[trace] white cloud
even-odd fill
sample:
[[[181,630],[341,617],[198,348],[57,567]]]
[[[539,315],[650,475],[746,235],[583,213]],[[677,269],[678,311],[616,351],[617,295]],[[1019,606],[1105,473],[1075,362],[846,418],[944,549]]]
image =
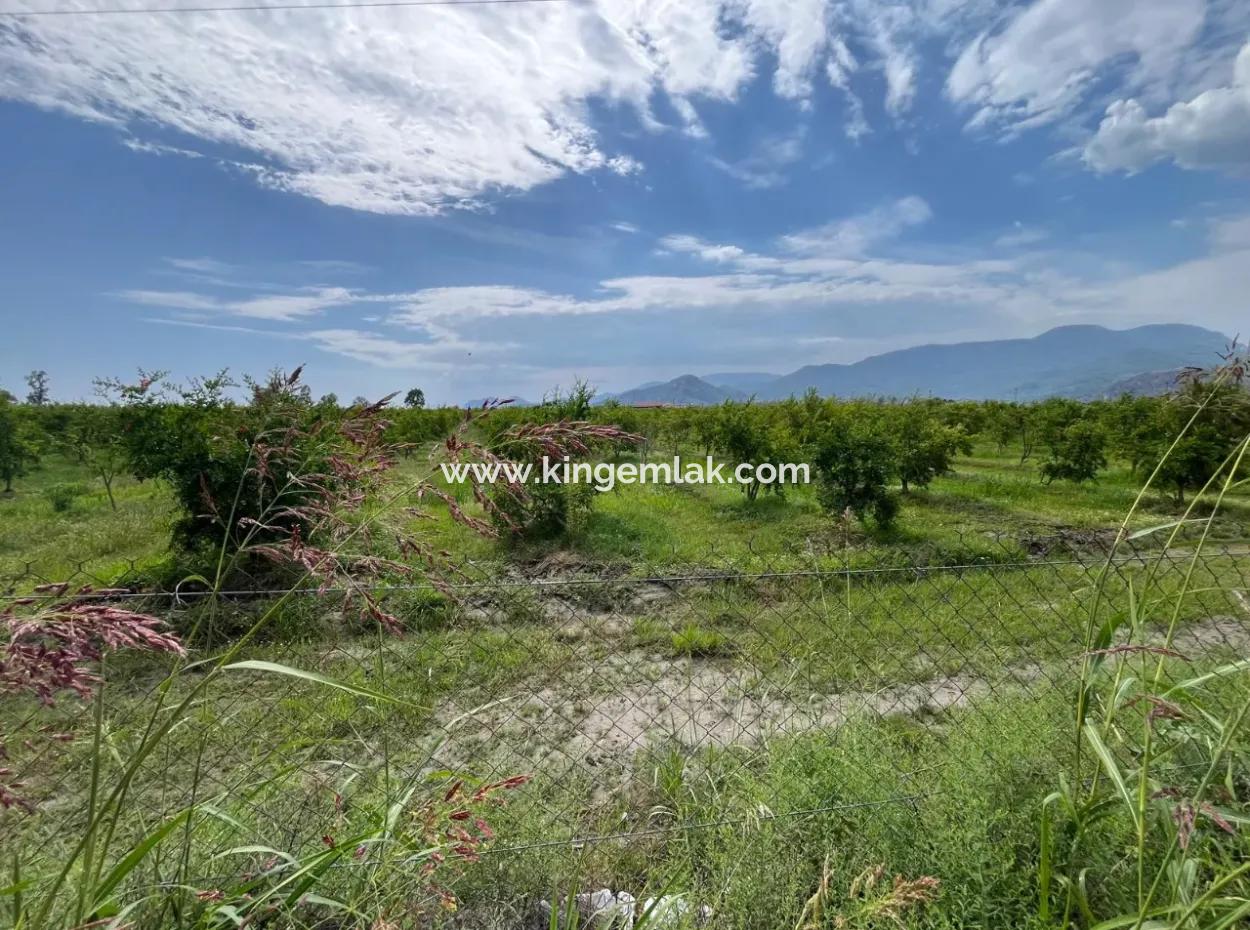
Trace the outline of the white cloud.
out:
[[[664,251],[696,255],[705,261],[720,262],[732,261],[743,257],[746,253],[738,246],[713,244],[693,236],[682,234],[664,236],[659,242],[660,248]]]
[[[915,196],[907,196],[858,216],[786,236],[783,241],[788,250],[802,254],[843,255],[859,255],[883,241],[896,237],[908,228],[925,223],[932,217],[932,212],[925,200]]]
[[[749,189],[766,189],[780,186],[787,181],[784,169],[802,159],[804,133],[799,131],[791,134],[766,138],[760,141],[750,155],[737,161],[729,161],[716,157],[709,158],[710,163],[720,170],[741,181]]]
[[[260,295],[241,300],[227,300],[190,292],[134,289],[120,292],[118,296],[134,303],[161,308],[222,314],[277,321],[291,321],[316,315],[325,309],[353,304],[367,298],[340,287],[308,289],[290,294]]]
[[[0,32],[0,96],[120,127],[129,146],[143,152],[194,154],[189,148],[134,136],[159,126],[167,137],[195,140],[219,163],[240,168],[259,184],[347,207],[384,213],[427,214],[476,206],[499,191],[527,190],[566,174],[606,171],[629,176],[643,167],[631,152],[606,150],[592,122],[591,101],[630,106],[645,127],[660,128],[650,106],[656,93],[668,96],[691,134],[703,132],[693,100],[732,101],[769,61],[777,94],[804,101],[828,51],[826,0],[642,0],[496,6],[277,11],[269,13],[134,17],[47,17],[10,20]]]
[[[483,346],[475,342],[450,336],[435,342],[417,342],[398,340],[367,331],[352,329],[327,329],[313,331],[302,335],[323,351],[353,359],[376,367],[446,372],[471,367],[480,367],[493,364],[486,358],[473,359],[474,350],[481,355],[484,350],[495,353],[509,347],[500,345]]]
[[[1206,0],[1038,0],[1014,15],[1000,31],[981,34],[963,49],[949,75],[946,88],[951,99],[974,107],[973,126],[1002,124],[1012,129],[1051,122],[1071,112],[1113,67],[1128,68],[1119,86],[1157,91],[1172,79],[1204,24]]]
[[[1109,106],[1096,134],[1085,146],[1083,156],[1088,165],[1100,171],[1138,171],[1159,160],[1170,159],[1184,167],[1244,171],[1250,168],[1250,42],[1246,42],[1237,56],[1230,85],[1205,90],[1190,100],[1175,103],[1159,116],[1150,118],[1145,107],[1136,99],[1118,100]]]
[[[121,295],[136,303],[200,315],[163,321],[235,330],[240,327],[203,320],[205,314],[287,321],[287,325],[263,334],[308,342],[325,351],[385,369],[418,368],[450,373],[472,366],[493,373],[528,366],[543,374],[544,358],[569,355],[568,332],[634,332],[632,340],[616,337],[576,350],[577,355],[608,353],[616,365],[655,352],[654,327],[665,326],[666,342],[684,340],[693,356],[680,363],[709,362],[703,326],[738,334],[726,350],[750,351],[750,339],[766,334],[770,355],[751,362],[782,366],[820,360],[822,348],[847,361],[868,343],[875,352],[942,338],[984,338],[1030,334],[1063,322],[1092,322],[1121,327],[1183,318],[1232,333],[1244,329],[1244,295],[1250,288],[1250,215],[1224,217],[1210,222],[1205,256],[1141,272],[1093,255],[1067,256],[1061,249],[1027,250],[1034,231],[1022,225],[1005,235],[1017,237],[1009,258],[955,248],[945,257],[916,260],[880,257],[881,246],[931,215],[923,200],[905,198],[815,231],[796,232],[759,251],[684,235],[665,236],[659,244],[673,259],[691,262],[686,274],[635,275],[601,280],[591,293],[578,295],[504,284],[437,287],[394,293],[329,288],[228,300],[188,291],[129,291]],[[304,321],[332,306],[354,315],[351,323],[302,329]],[[676,313],[692,317],[687,325],[671,320]],[[787,346],[805,346],[801,360]]]
[[[1036,244],[1049,238],[1050,234],[1046,230],[1016,221],[1010,230],[996,237],[995,244],[1001,248],[1013,249]]]

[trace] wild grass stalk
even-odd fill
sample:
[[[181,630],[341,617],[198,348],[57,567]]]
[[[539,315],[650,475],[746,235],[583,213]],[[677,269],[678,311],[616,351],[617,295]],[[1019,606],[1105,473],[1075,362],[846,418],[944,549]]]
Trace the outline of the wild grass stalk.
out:
[[[1240,660],[1176,680],[1176,670],[1198,660],[1174,649],[1182,608],[1216,517],[1230,492],[1238,486],[1250,436],[1241,439],[1177,520],[1130,536],[1126,530],[1147,491],[1225,380],[1239,376],[1243,367],[1233,362],[1217,372],[1210,389],[1146,481],[1123,521],[1090,597],[1075,714],[1074,768],[1043,804],[1039,868],[1040,916],[1049,924],[1054,886],[1061,887],[1063,906],[1058,926],[1069,927],[1076,921],[1103,930],[1122,927],[1191,930],[1229,927],[1249,913],[1243,867],[1235,863],[1245,852],[1233,823],[1243,820],[1245,771],[1230,767],[1246,750],[1243,726],[1250,711],[1250,694],[1243,685],[1233,706],[1206,706],[1209,686],[1250,671],[1250,661]],[[1117,550],[1126,540],[1170,529],[1161,549],[1136,586],[1129,580],[1125,607],[1103,619],[1106,590]],[[1195,521],[1201,524],[1177,590],[1172,592],[1162,644],[1149,638],[1148,623],[1156,608],[1166,604],[1150,588],[1183,528]],[[1091,893],[1091,873],[1110,859],[1099,846],[1116,843],[1122,826],[1130,833],[1126,865],[1132,870],[1134,891],[1129,901],[1105,893],[1099,901]],[[1209,798],[1215,776],[1222,767],[1228,770],[1223,808]],[[1200,503],[1209,509],[1205,521],[1192,519]],[[1092,765],[1083,765],[1086,750],[1092,755]],[[1237,894],[1220,894],[1233,885]]]

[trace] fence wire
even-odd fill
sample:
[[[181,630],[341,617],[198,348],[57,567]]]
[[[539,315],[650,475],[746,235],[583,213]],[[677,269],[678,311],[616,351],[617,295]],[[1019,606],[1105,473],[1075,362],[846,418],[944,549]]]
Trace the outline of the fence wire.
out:
[[[130,795],[141,801],[130,829],[138,836],[191,803],[211,805],[220,821],[196,833],[197,884],[210,888],[230,862],[227,851],[258,843],[299,856],[349,832],[355,818],[384,807],[413,786],[455,777],[485,784],[523,773],[533,778],[494,815],[492,857],[555,847],[578,847],[815,816],[874,818],[906,831],[927,794],[943,785],[930,771],[952,755],[979,754],[1004,769],[1048,770],[1071,731],[1071,704],[1090,626],[1138,604],[1146,642],[1171,646],[1186,669],[1244,656],[1250,643],[1246,549],[1122,549],[1115,555],[1062,545],[1024,558],[1017,548],[969,562],[871,566],[817,559],[805,564],[710,554],[694,567],[603,566],[565,555],[522,567],[466,566],[450,597],[425,585],[390,585],[386,602],[407,625],[401,636],[368,630],[343,615],[340,591],[302,590],[281,607],[262,637],[237,657],[312,673],[337,683],[252,668],[228,671],[193,699],[185,719],[134,777]],[[32,849],[84,829],[92,709],[64,700],[45,710],[4,700],[9,762],[33,808],[4,812],[0,824]],[[101,714],[108,763],[115,775],[146,729],[194,689],[206,665],[179,674],[164,688],[168,666],[150,656],[116,655],[107,660]],[[42,578],[32,569],[0,581],[10,597],[30,596],[40,584],[110,585],[100,596],[160,615],[183,632],[204,619],[205,593],[128,588],[124,572],[96,578],[86,568],[70,577]],[[278,594],[244,583],[216,596],[212,639],[194,642],[192,660],[211,659]],[[766,793],[778,769],[818,773],[842,764],[839,778],[794,778],[779,795]],[[166,882],[172,855],[157,855],[134,881]],[[1165,632],[1178,602],[1176,635]],[[34,738],[52,731],[66,741]]]

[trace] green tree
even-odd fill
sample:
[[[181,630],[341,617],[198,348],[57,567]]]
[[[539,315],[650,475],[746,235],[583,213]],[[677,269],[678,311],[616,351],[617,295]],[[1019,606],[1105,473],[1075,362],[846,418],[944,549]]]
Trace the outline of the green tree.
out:
[[[524,494],[501,483],[494,485],[489,493],[497,511],[491,514],[496,524],[510,531],[513,537],[525,539],[543,539],[556,537],[577,531],[590,518],[597,492],[591,484],[540,482],[527,487]],[[512,426],[524,417],[535,416],[539,422],[577,427],[589,421],[596,391],[588,382],[578,379],[566,394],[558,387],[546,395],[541,405],[532,412],[502,408],[503,417],[492,415],[495,437],[492,451],[502,459],[531,462],[539,467],[546,448],[517,441]],[[585,451],[575,458],[585,459],[602,450],[604,445],[586,444]]]
[[[1101,419],[1108,437],[1108,450],[1112,455],[1128,464],[1131,472],[1135,474],[1157,461],[1158,450],[1164,437],[1165,421],[1163,407],[1168,402],[1165,398],[1124,395],[1104,405],[1101,411]]]
[[[817,492],[819,501],[827,512],[840,515],[850,510],[861,522],[870,516],[883,528],[892,524],[898,511],[898,498],[888,490],[897,471],[894,445],[887,436],[862,421],[845,417],[829,425],[815,446],[813,460],[818,482]]]
[[[1078,483],[1093,479],[1107,464],[1105,453],[1106,435],[1101,427],[1090,421],[1077,421],[1064,429],[1058,439],[1050,443],[1049,457],[1041,466],[1040,472],[1043,481],[1048,484],[1057,478]]]
[[[426,402],[425,396],[422,389],[414,387],[405,394],[404,401],[405,406],[412,409],[424,409]]]
[[[37,460],[36,450],[28,429],[19,409],[6,396],[0,396],[0,481],[6,494],[13,493],[13,480],[25,474],[28,466]]]
[[[908,492],[912,486],[926,488],[935,477],[949,473],[953,459],[958,453],[971,454],[971,443],[961,427],[945,425],[929,403],[914,401],[900,407],[896,413],[886,418],[882,428],[887,428],[895,445],[898,473],[903,492]]]
[[[78,410],[66,433],[63,443],[64,451],[89,469],[93,475],[101,480],[112,509],[117,510],[114,487],[117,476],[125,471],[128,461],[123,435],[123,428],[118,409],[111,407],[99,408],[85,407]]]
[[[128,467],[137,479],[162,479],[170,484],[181,513],[174,526],[174,541],[189,552],[224,542],[231,552],[272,539],[286,539],[295,525],[307,522],[301,512],[335,479],[336,463],[343,461],[359,443],[352,437],[340,434],[335,427],[340,416],[315,407],[296,370],[289,375],[273,370],[264,381],[244,380],[252,392],[249,404],[234,404],[225,393],[229,383],[222,375],[179,388],[163,384],[163,373],[143,373],[138,385],[102,381],[99,390],[115,402]],[[306,476],[320,476],[320,482],[306,480]],[[279,496],[284,507],[274,509]]]
[[[780,464],[794,457],[794,444],[781,425],[770,423],[767,411],[750,401],[744,403],[726,401],[717,410],[715,447],[730,460],[730,467],[735,468],[741,464],[749,464],[755,467],[765,463]],[[781,482],[764,483],[756,476],[751,481],[740,487],[750,501],[756,500],[761,490],[780,495],[785,491]]]
[[[42,406],[48,403],[50,399],[49,388],[49,380],[47,372],[42,370],[34,370],[25,378],[29,391],[27,395],[27,403],[36,406]]]

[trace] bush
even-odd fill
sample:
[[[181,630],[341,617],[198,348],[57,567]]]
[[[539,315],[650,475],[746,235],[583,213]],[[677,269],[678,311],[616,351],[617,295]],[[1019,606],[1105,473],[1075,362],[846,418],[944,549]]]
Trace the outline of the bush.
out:
[[[891,440],[861,422],[853,423],[842,422],[831,425],[816,445],[813,464],[818,478],[817,498],[827,512],[840,515],[849,511],[863,522],[870,516],[883,528],[891,525],[898,511],[898,498],[887,490],[897,470],[894,447]]]
[[[170,484],[181,514],[174,523],[174,542],[191,553],[222,546],[224,552],[266,554],[265,547],[293,542],[306,547],[321,530],[335,523],[338,511],[355,509],[376,486],[392,459],[380,438],[386,426],[374,408],[344,412],[314,404],[296,369],[290,376],[274,370],[264,382],[246,381],[252,395],[248,404],[232,404],[224,394],[230,382],[222,375],[181,388],[161,386],[160,375],[145,375],[138,385],[104,384],[120,400],[119,416],[128,466],[138,480],[161,479]]]
[[[1057,478],[1078,483],[1095,478],[1098,472],[1106,467],[1107,463],[1104,451],[1106,440],[1105,432],[1094,423],[1079,421],[1065,428],[1058,439],[1051,445],[1049,458],[1041,466],[1041,477],[1048,484]]]
[[[20,415],[19,410],[6,392],[0,391],[0,486],[2,493],[11,493],[13,480],[24,475],[27,468],[38,460],[36,447],[31,437],[28,425]]]
[[[59,483],[46,488],[43,493],[44,498],[49,501],[54,512],[59,513],[69,512],[77,499],[87,493],[87,488],[79,483]]]
[[[795,454],[794,445],[783,427],[768,423],[768,412],[752,403],[736,403],[728,400],[717,410],[715,441],[716,447],[731,460],[731,468],[741,464],[756,466],[766,463],[776,464],[792,460]],[[765,484],[755,477],[750,483],[740,486],[748,499],[754,501],[762,490],[778,495],[783,495],[784,485],[779,482]]]
[[[492,438],[490,454],[497,461],[533,462],[535,472],[541,471],[541,460],[545,455],[554,461],[567,456],[571,462],[588,459],[597,453],[617,448],[622,444],[636,444],[640,437],[625,433],[619,427],[587,423],[595,390],[585,382],[579,380],[567,395],[556,389],[534,413],[543,427],[531,424],[508,425],[508,418],[500,418]],[[500,482],[485,491],[488,514],[496,529],[524,539],[548,539],[579,531],[589,519],[598,493],[592,485],[585,483],[553,484],[536,482],[526,486],[515,486]]]
[[[970,441],[961,427],[945,425],[937,417],[937,411],[928,404],[913,402],[902,407],[897,416],[888,418],[883,425],[893,436],[899,476],[903,492],[907,492],[911,486],[926,487],[937,477],[949,473],[955,455],[960,452],[971,454]]]
[[[595,498],[598,493],[592,485],[583,483],[557,484],[540,483],[529,486],[523,496],[501,485],[493,487],[490,492],[496,509],[492,511],[492,520],[499,529],[506,529],[516,537],[531,540],[551,539],[583,529],[593,512]]]

